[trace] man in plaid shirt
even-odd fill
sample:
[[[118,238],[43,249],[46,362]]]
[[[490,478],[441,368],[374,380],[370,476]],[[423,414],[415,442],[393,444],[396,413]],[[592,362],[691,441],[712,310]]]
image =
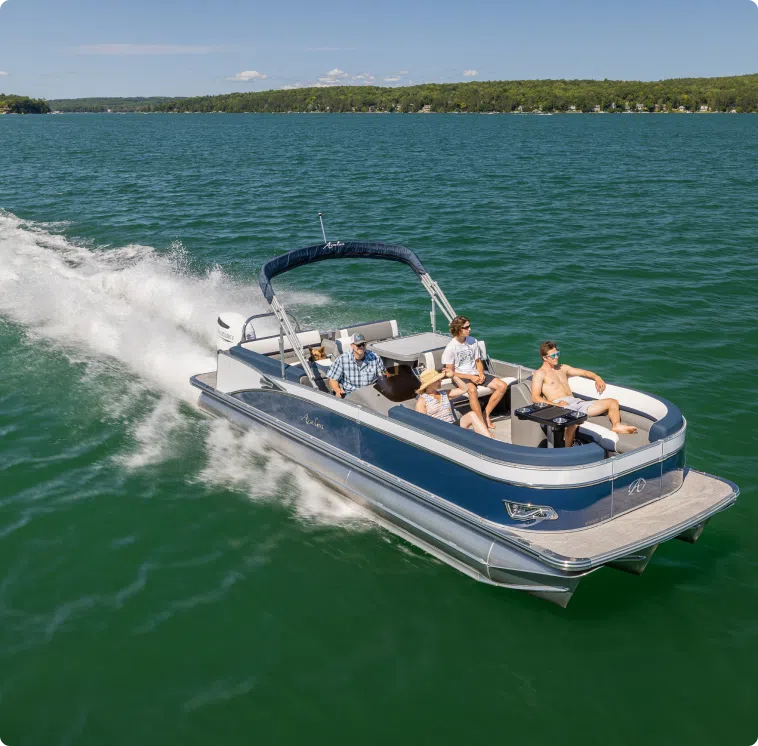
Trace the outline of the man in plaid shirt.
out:
[[[386,375],[386,369],[380,357],[370,351],[366,351],[366,341],[364,335],[357,333],[351,337],[351,350],[340,355],[332,364],[328,373],[328,382],[337,397],[341,398],[361,387],[373,384],[380,375]]]

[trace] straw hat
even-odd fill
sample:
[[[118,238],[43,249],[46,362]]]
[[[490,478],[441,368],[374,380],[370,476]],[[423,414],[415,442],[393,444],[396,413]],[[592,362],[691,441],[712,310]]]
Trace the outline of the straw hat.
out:
[[[420,375],[421,386],[416,391],[417,394],[421,394],[429,385],[445,377],[445,373],[443,372],[438,373],[435,369],[427,369]]]

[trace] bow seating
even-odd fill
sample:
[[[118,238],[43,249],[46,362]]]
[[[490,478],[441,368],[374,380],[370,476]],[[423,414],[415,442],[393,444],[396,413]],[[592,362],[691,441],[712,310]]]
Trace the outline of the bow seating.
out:
[[[665,416],[665,408],[661,411],[661,403],[652,397],[615,386],[608,386],[602,396],[598,396],[593,381],[579,377],[570,377],[569,384],[575,397],[586,399],[615,398],[619,400],[623,423],[638,427],[638,432],[633,434],[620,434],[613,432],[611,422],[607,415],[590,417],[579,426],[579,433],[584,439],[593,441],[602,447],[609,453],[627,453],[650,443],[650,429],[656,421],[656,416]],[[547,437],[538,423],[512,417],[512,438],[514,444],[547,447]],[[511,411],[532,404],[531,385],[531,378],[511,388]],[[629,400],[630,393],[638,397],[633,401]]]

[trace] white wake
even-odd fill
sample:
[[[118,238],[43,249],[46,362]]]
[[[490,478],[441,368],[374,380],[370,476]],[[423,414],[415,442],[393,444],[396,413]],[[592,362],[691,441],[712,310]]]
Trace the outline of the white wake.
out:
[[[91,376],[115,366],[124,369],[117,392],[109,391],[104,407],[123,420],[128,418],[138,400],[144,402],[146,392],[157,394],[148,414],[129,424],[134,446],[131,452],[118,455],[123,467],[133,469],[158,464],[175,455],[171,440],[193,426],[192,418],[183,411],[182,402],[195,405],[198,391],[189,384],[190,375],[215,370],[216,320],[221,310],[251,315],[266,310],[257,286],[233,280],[219,266],[193,272],[187,253],[179,243],[163,254],[148,246],[90,247],[70,241],[60,232],[66,225],[32,223],[0,210],[0,315],[21,326],[32,343],[42,342],[76,362],[84,361]],[[241,490],[256,498],[276,492],[276,483],[292,477],[292,465],[266,450],[260,436],[236,437],[224,422],[207,429],[206,457],[208,464],[198,475],[205,483]],[[293,508],[299,516],[341,521],[359,513],[316,481],[295,469],[299,495]],[[308,293],[310,305],[327,304],[328,298]]]

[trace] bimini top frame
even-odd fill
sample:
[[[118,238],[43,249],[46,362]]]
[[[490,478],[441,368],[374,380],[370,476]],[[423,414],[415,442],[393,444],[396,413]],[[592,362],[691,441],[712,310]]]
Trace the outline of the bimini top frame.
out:
[[[271,282],[274,277],[296,268],[329,259],[346,259],[357,258],[382,259],[401,262],[411,267],[432,299],[431,321],[433,330],[436,330],[435,307],[438,306],[447,320],[451,321],[456,314],[441,289],[428,273],[417,256],[406,247],[375,242],[360,242],[356,241],[340,242],[329,241],[289,252],[268,261],[262,268],[259,274],[259,285],[263,294],[280,323],[280,347],[283,352],[283,336],[286,335],[309,379],[315,389],[315,379],[296,334],[283,307],[275,295]],[[282,353],[282,367],[284,362]]]

